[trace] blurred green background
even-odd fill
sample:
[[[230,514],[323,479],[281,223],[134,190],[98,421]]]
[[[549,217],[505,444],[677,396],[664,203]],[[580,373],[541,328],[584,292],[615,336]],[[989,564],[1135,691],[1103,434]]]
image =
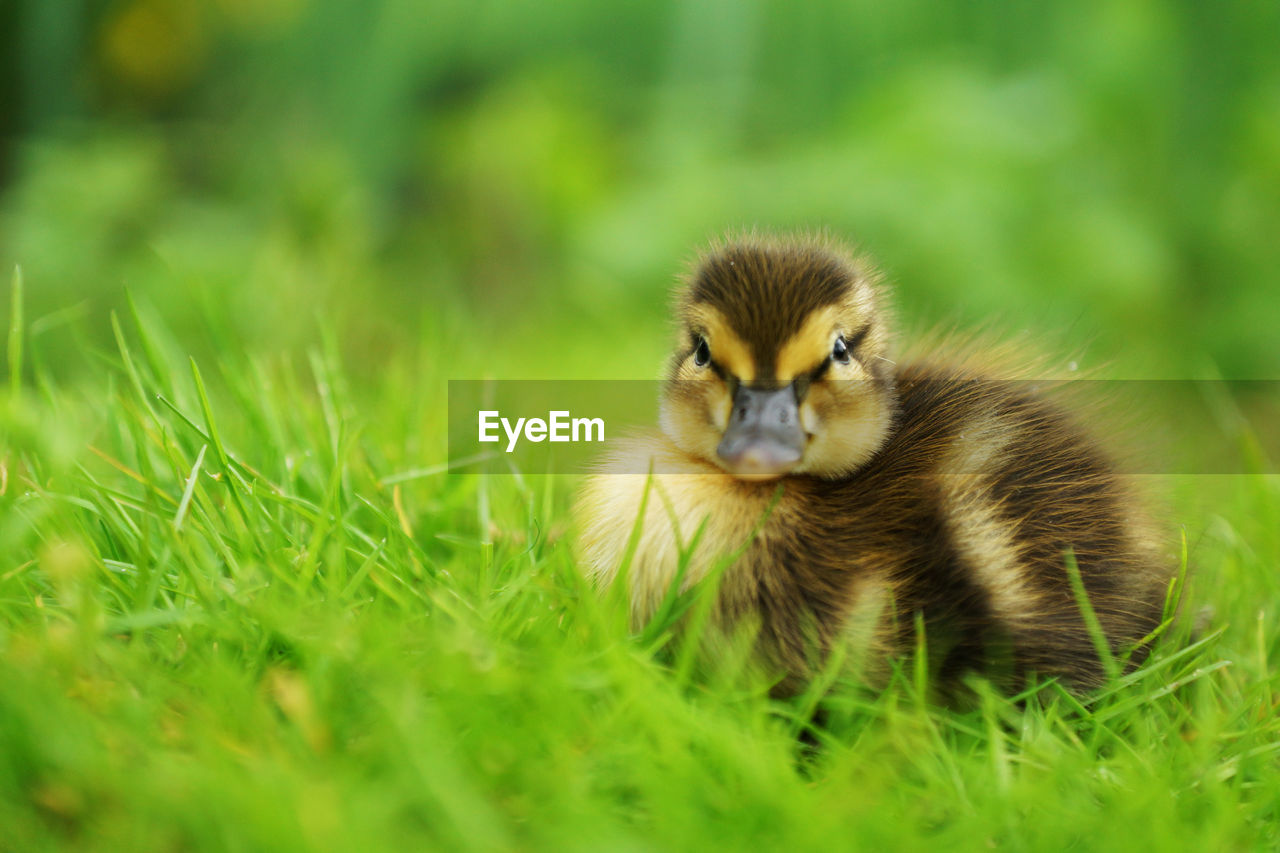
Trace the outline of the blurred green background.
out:
[[[1126,377],[1280,377],[1280,238],[1280,5],[1270,2],[811,2],[408,2],[404,0],[10,0],[0,6],[0,263],[25,269],[33,357],[54,375],[76,374],[76,341],[109,341],[108,313],[128,289],[161,314],[193,353],[228,344],[260,352],[290,352],[333,327],[355,376],[373,376],[406,345],[443,360],[451,377],[655,376],[666,348],[666,296],[680,268],[705,241],[735,227],[826,228],[871,252],[898,285],[900,309],[909,326],[958,325],[1031,332]],[[210,340],[209,318],[238,339]]]
[[[919,683],[866,703],[854,692],[833,694],[833,738],[818,757],[795,752],[814,705],[791,708],[667,665],[668,651],[628,632],[624,601],[593,602],[573,561],[567,478],[445,473],[447,379],[655,377],[668,350],[667,292],[694,252],[725,230],[819,228],[860,244],[890,275],[907,328],[982,328],[1029,338],[1057,372],[1071,359],[1108,377],[1280,379],[1280,5],[1273,0],[1047,0],[1043,2],[671,2],[319,0],[0,0],[0,291],[23,266],[25,320],[10,325],[8,293],[0,299],[12,388],[0,398],[0,712],[0,849],[604,849],[819,848],[843,838],[908,849],[1274,849],[1280,797],[1279,477],[1156,477],[1147,485],[1175,507],[1168,543],[1191,567],[1183,620],[1151,665],[1089,707],[987,701],[973,714],[929,710]],[[1161,415],[1139,418],[1146,451],[1168,435],[1245,460],[1213,471],[1275,471],[1227,388],[1216,382],[1171,385]],[[1201,418],[1180,404],[1204,386]]]

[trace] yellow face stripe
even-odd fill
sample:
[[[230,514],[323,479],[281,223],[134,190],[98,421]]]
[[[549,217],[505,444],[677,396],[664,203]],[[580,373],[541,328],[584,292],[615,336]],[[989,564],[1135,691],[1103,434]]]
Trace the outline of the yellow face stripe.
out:
[[[800,330],[788,339],[778,351],[776,367],[776,378],[783,383],[789,382],[814,370],[830,353],[833,340],[832,335],[836,329],[838,313],[835,306],[828,306],[811,313]]]
[[[726,370],[739,380],[749,382],[756,378],[757,370],[749,348],[734,331],[721,313],[710,305],[698,304],[690,308],[689,315],[690,325],[704,334],[710,347],[711,357]]]

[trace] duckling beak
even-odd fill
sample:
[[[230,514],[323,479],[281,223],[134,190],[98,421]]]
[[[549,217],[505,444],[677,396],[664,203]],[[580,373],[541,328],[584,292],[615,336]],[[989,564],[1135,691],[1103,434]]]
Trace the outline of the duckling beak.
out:
[[[795,467],[802,459],[806,437],[800,423],[795,389],[791,385],[778,389],[755,389],[741,385],[734,394],[733,407],[728,425],[717,448],[717,454],[731,473],[741,478],[766,480],[781,476]]]

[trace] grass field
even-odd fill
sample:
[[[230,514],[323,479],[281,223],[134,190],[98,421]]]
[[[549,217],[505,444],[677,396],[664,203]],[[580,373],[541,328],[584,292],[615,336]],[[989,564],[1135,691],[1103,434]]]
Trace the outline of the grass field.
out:
[[[916,849],[1255,849],[1280,844],[1280,721],[1275,713],[1280,655],[1280,489],[1268,476],[1164,478],[1191,544],[1183,611],[1146,665],[1084,702],[1049,686],[1029,697],[1005,698],[979,688],[980,702],[965,712],[936,707],[911,660],[887,692],[870,694],[844,682],[783,703],[736,679],[695,676],[676,645],[630,635],[618,609],[585,589],[570,553],[566,521],[571,477],[484,477],[420,467],[444,430],[437,391],[447,376],[441,330],[425,329],[417,356],[402,353],[374,380],[354,383],[330,334],[299,365],[227,354],[195,361],[142,304],[111,318],[115,349],[83,347],[80,380],[64,383],[48,374],[23,318],[15,276],[0,492],[0,849],[685,849],[714,847]],[[823,728],[806,724],[817,705],[828,710]],[[230,334],[209,319],[209,336]]]
[[[0,5],[0,373],[0,850],[763,849],[1244,850],[1280,848],[1280,482],[1276,472],[1280,240],[1280,4],[1243,1],[1046,0],[1036,3],[841,0],[645,3],[363,0],[15,0]],[[666,294],[683,261],[717,233],[747,227],[827,230],[875,255],[895,287],[903,329],[976,329],[1031,342],[1047,362],[1169,393],[1145,411],[1136,385],[1113,386],[1136,416],[1140,448],[1193,448],[1212,465],[1148,464],[1144,486],[1165,513],[1169,553],[1186,553],[1180,612],[1144,666],[1083,701],[1049,687],[1005,698],[977,685],[973,708],[949,710],[931,701],[926,660],[904,660],[890,689],[874,694],[837,678],[785,703],[730,673],[708,674],[663,630],[631,635],[616,604],[586,589],[571,555],[573,476],[485,476],[446,467],[448,379],[655,379],[669,346]],[[1239,410],[1223,380],[1271,379],[1266,398]]]

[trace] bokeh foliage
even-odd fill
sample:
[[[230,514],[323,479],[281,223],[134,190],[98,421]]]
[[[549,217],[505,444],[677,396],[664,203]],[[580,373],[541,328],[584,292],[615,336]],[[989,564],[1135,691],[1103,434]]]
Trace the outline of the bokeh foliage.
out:
[[[936,709],[908,667],[890,691],[870,696],[851,685],[783,704],[736,682],[692,677],[585,588],[568,549],[569,482],[549,477],[483,477],[443,471],[448,378],[652,378],[665,357],[667,292],[680,267],[705,240],[735,228],[823,228],[861,243],[896,280],[905,324],[1026,330],[1045,354],[1121,377],[1278,377],[1280,246],[1280,6],[1262,2],[739,2],[414,2],[390,0],[0,0],[0,283],[21,263],[24,317],[3,304],[11,381],[0,398],[0,849],[265,849],[823,847],[855,839],[869,848],[1210,849],[1275,846],[1278,822],[1280,497],[1274,476],[1152,478],[1186,532],[1192,570],[1185,615],[1149,666],[1082,705],[1051,692],[1022,704],[982,693],[977,709]],[[1154,425],[1192,438],[1211,434],[1174,415]],[[1248,440],[1249,428],[1223,399],[1216,415]],[[810,729],[808,712],[822,699],[831,725]]]
[[[1274,272],[1280,265],[1280,64],[1273,59],[1280,13],[1270,2],[1054,2],[1039,4],[898,2],[556,3],[126,0],[9,3],[0,52],[6,61],[0,261],[26,266],[35,316],[83,304],[77,322],[103,337],[103,307],[118,306],[124,285],[157,304],[182,332],[208,302],[228,313],[245,340],[272,347],[310,334],[314,314],[349,316],[360,359],[379,359],[379,342],[418,335],[418,317],[457,307],[475,334],[535,338],[520,370],[547,375],[538,356],[559,353],[558,328],[595,329],[612,341],[608,372],[652,376],[656,351],[632,320],[660,323],[669,282],[692,250],[728,228],[824,227],[861,243],[900,284],[903,313],[917,324],[991,322],[996,328],[1048,330],[1137,376],[1275,377],[1280,357],[1272,330],[1280,319]],[[554,372],[603,373],[593,343]],[[476,363],[466,371],[504,373],[503,364]]]

